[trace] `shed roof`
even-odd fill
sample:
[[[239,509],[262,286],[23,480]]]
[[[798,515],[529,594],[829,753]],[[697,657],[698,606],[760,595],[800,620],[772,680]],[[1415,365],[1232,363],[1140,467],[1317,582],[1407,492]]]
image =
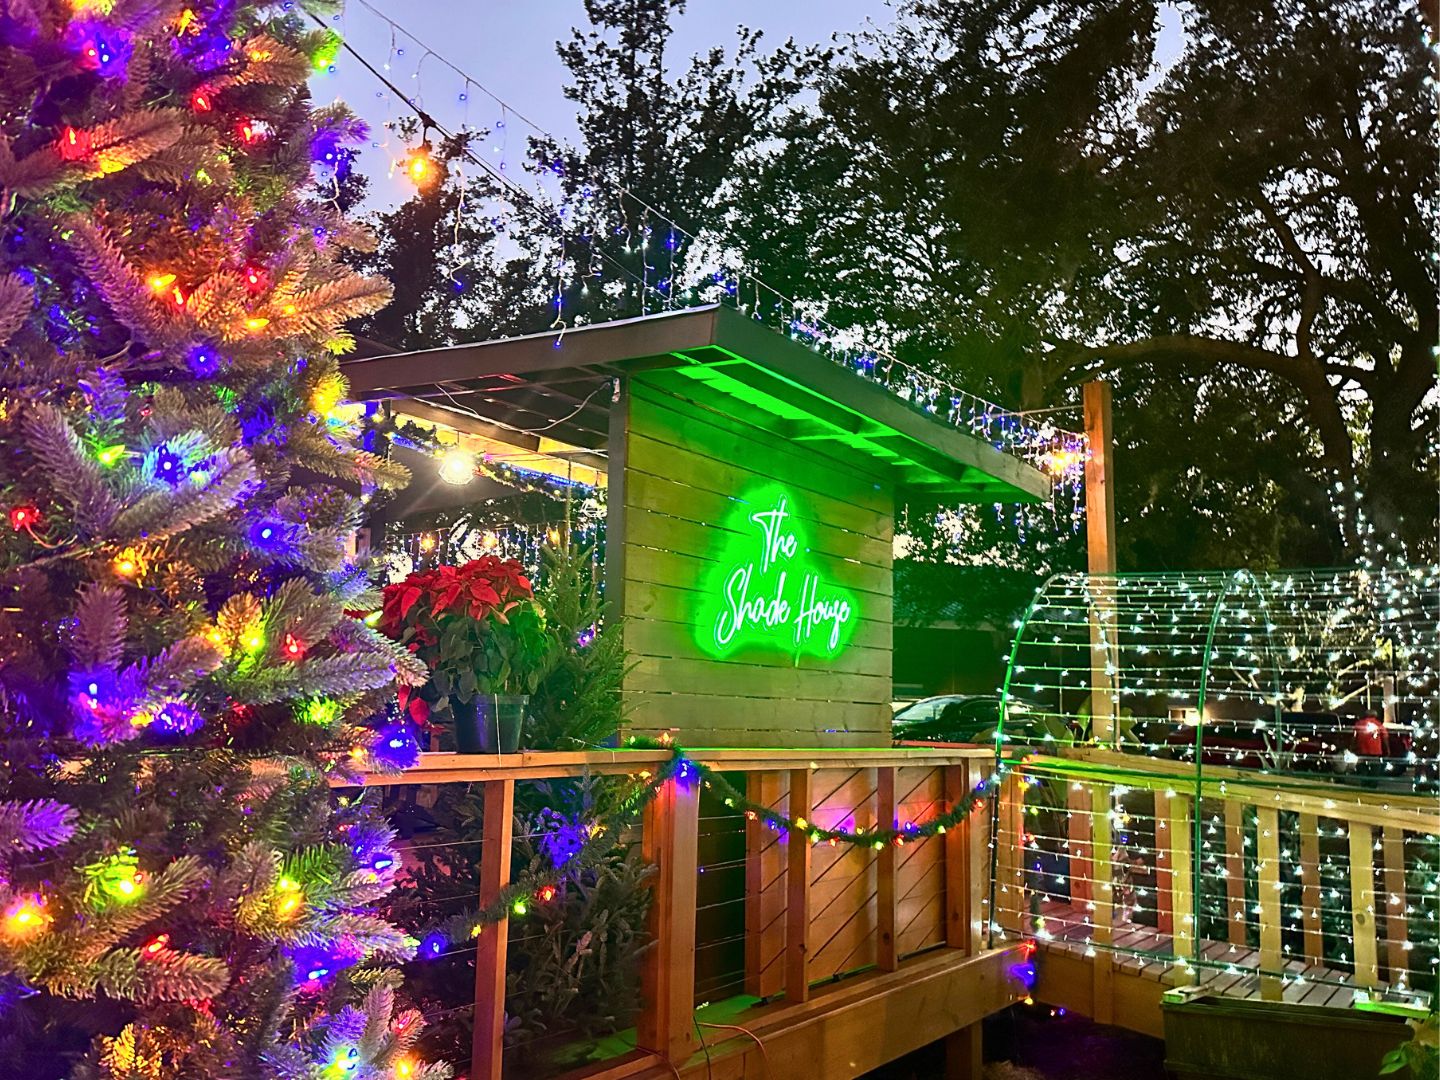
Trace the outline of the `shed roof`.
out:
[[[347,361],[344,367],[356,400],[409,398],[420,402],[427,418],[442,420],[447,413],[462,426],[523,446],[544,436],[599,453],[607,448],[613,380],[627,375],[663,371],[674,386],[681,377],[689,397],[791,439],[841,443],[892,475],[900,487],[976,502],[1038,501],[1049,495],[1052,481],[1041,470],[904,401],[884,387],[849,372],[819,354],[728,307],[713,305],[566,330]]]

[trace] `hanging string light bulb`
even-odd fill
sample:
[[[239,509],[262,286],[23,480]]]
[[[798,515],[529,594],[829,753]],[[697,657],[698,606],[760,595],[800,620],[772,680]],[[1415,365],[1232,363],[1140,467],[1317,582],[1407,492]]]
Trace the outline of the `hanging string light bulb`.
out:
[[[434,184],[439,174],[439,169],[432,155],[432,148],[427,140],[411,150],[406,159],[405,168],[406,175],[417,188],[425,189]]]

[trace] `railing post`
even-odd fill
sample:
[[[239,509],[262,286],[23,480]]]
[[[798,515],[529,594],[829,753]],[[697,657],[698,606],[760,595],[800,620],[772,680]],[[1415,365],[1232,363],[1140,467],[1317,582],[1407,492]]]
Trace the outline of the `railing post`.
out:
[[[679,777],[666,781],[644,811],[642,854],[657,869],[648,923],[653,946],[646,952],[641,969],[641,990],[645,1005],[637,1024],[637,1047],[659,1054],[666,1061],[677,1065],[687,1060],[696,1048],[694,1025],[695,931],[698,845],[699,783]]]
[[[976,955],[980,946],[979,922],[981,909],[978,898],[983,894],[984,875],[975,873],[974,849],[980,845],[974,831],[983,815],[971,814],[965,821],[956,823],[943,837],[943,849],[946,907],[945,912],[946,946],[963,950],[966,955]],[[943,766],[944,805],[947,812],[962,804],[977,781],[971,781],[969,764]]]
[[[475,998],[471,1075],[476,1080],[499,1080],[502,1074],[508,920],[503,919],[483,928],[476,941]],[[515,783],[513,779],[484,780],[479,906],[482,910],[494,903],[509,883],[512,845]]]
[[[1238,801],[1226,798],[1223,805],[1225,848],[1225,878],[1227,925],[1226,937],[1230,944],[1243,948],[1248,947],[1247,925],[1245,918],[1245,879],[1243,805]]]
[[[1095,783],[1090,788],[1091,802],[1092,863],[1094,870],[1091,905],[1093,909],[1091,939],[1095,954],[1092,960],[1093,1018],[1097,1023],[1108,1024],[1113,1022],[1113,954],[1111,950],[1114,923],[1113,880],[1112,791],[1107,783]]]
[[[1092,837],[1090,794],[1086,787],[1073,781],[1066,781],[1067,834],[1069,861],[1068,876],[1072,906],[1093,899],[1093,867],[1091,859]]]
[[[1305,962],[1313,964],[1323,964],[1324,956],[1321,906],[1319,819],[1315,814],[1299,813],[1298,820],[1300,839],[1300,872],[1302,889],[1301,902]]]
[[[1282,920],[1278,811],[1271,807],[1257,807],[1257,887],[1262,999],[1276,1001],[1283,1000],[1283,979],[1284,963],[1282,939]]]
[[[790,837],[787,862],[786,904],[785,923],[786,929],[784,974],[785,994],[788,1003],[799,1003],[809,1000],[809,947],[811,855],[811,845],[805,837]],[[802,768],[790,770],[788,807],[791,818],[808,817],[812,811],[810,771]]]
[[[877,968],[882,971],[895,971],[898,966],[897,917],[897,864],[898,847],[893,843],[886,843],[876,854],[877,895]],[[882,830],[896,826],[896,767],[881,766],[876,769],[877,827]]]
[[[784,881],[787,850],[776,833],[757,818],[746,822],[746,993],[766,999],[784,989],[782,959],[784,951],[785,917]],[[753,802],[770,807],[779,806],[784,792],[781,773],[761,770],[747,774],[747,795]]]
[[[1174,932],[1172,944],[1174,956],[1188,965],[1193,957],[1195,938],[1199,928],[1196,922],[1195,909],[1192,823],[1191,814],[1200,812],[1195,800],[1176,797],[1169,800],[1167,828],[1171,855],[1171,884],[1174,913]],[[1199,972],[1192,970],[1192,980]]]
[[[1025,932],[1025,864],[1023,778],[1019,771],[1011,771],[1001,783],[998,795],[997,831],[993,841],[996,847],[997,886],[994,912],[990,916],[1003,930],[1017,934]]]
[[[1404,829],[1386,825],[1382,832],[1386,912],[1387,979],[1391,984],[1408,985],[1408,964],[1407,951],[1408,931],[1406,909],[1407,898],[1404,857]]]
[[[1168,822],[1170,797],[1168,793],[1156,790],[1154,794],[1152,821],[1155,839],[1154,851],[1155,873],[1155,905],[1158,933],[1174,935],[1174,910],[1171,873],[1173,865],[1173,858],[1169,842]]]
[[[1356,985],[1372,987],[1379,983],[1376,926],[1376,909],[1374,891],[1373,826],[1352,821],[1348,823],[1355,980]]]

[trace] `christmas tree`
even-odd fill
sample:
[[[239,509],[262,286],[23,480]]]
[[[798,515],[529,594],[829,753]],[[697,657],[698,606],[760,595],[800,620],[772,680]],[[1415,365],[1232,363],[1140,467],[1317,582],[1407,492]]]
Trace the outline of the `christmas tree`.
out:
[[[395,684],[425,677],[411,657],[348,612],[376,607],[365,568],[347,553],[365,495],[404,479],[381,459],[354,448],[337,406],[345,394],[336,359],[351,344],[343,324],[384,304],[388,287],[349,271],[339,256],[366,240],[329,202],[361,127],[342,107],[311,109],[305,79],[334,60],[339,40],[293,4],[267,8],[234,0],[10,0],[0,5],[0,350],[0,484],[9,524],[0,534],[0,1056],[3,1075],[157,1078],[443,1077],[449,1068],[413,1057],[419,1015],[395,1007],[393,962],[410,957],[414,942],[376,913],[397,868],[390,829],[369,798],[332,796],[330,782],[355,766],[398,765],[416,750],[411,732],[385,712]]]

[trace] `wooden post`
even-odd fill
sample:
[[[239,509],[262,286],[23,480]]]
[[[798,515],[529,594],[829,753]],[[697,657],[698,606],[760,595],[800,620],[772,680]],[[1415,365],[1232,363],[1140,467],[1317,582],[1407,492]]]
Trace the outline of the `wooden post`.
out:
[[[1282,917],[1278,811],[1271,807],[1257,807],[1257,887],[1262,999],[1276,1001],[1283,1000],[1283,980],[1284,962],[1282,940]]]
[[[758,818],[746,821],[746,961],[745,992],[765,999],[783,990],[783,958],[785,925],[785,902],[784,883],[787,847],[779,842],[779,837]],[[747,796],[754,802],[770,807],[780,806],[784,787],[781,774],[771,771],[747,773]]]
[[[1324,964],[1323,934],[1321,916],[1319,820],[1314,814],[1301,813],[1298,817],[1300,840],[1300,867],[1302,890],[1301,902],[1303,926],[1304,958],[1307,963]]]
[[[1353,822],[1348,822],[1352,919],[1354,946],[1355,985],[1371,987],[1379,984],[1375,907],[1373,847],[1374,843],[1373,826]]]
[[[648,925],[653,945],[644,955],[641,970],[641,993],[647,1005],[638,1018],[637,1046],[655,1053],[671,1064],[682,1064],[697,1048],[693,1023],[699,791],[698,781],[667,780],[646,808],[643,823],[642,852],[646,861],[657,867]]]
[[[982,1024],[973,1023],[950,1034],[945,1040],[945,1080],[984,1080],[983,1057]]]
[[[897,846],[890,842],[876,852],[877,968],[882,971],[895,971],[898,966],[897,917]],[[896,766],[876,768],[877,828],[884,829],[894,827],[896,823]]]
[[[1227,901],[1227,940],[1233,945],[1243,948],[1248,946],[1247,921],[1245,915],[1244,807],[1239,801],[1227,798],[1223,803],[1225,847],[1225,886]]]
[[[1114,956],[1111,950],[1114,924],[1112,806],[1112,791],[1107,783],[1090,784],[1091,804],[1092,861],[1094,869],[1092,888],[1093,923],[1091,939],[1095,954],[1091,961],[1093,981],[1093,1018],[1097,1023],[1109,1024],[1114,1022],[1114,1003],[1113,986]]]
[[[1000,783],[997,833],[995,837],[997,877],[995,892],[996,909],[990,917],[1006,931],[1018,934],[1024,932],[1026,915],[1024,882],[1025,876],[1024,810],[1022,776],[1017,772],[1012,772]]]
[[[979,930],[980,908],[977,902],[981,882],[972,878],[971,846],[980,843],[974,831],[981,815],[974,814],[946,831],[943,840],[943,857],[946,905],[945,914],[946,946],[963,950],[967,956],[979,952],[980,938]],[[947,812],[963,803],[972,787],[968,764],[943,766],[944,804]]]
[[[1088,570],[1091,575],[1112,575],[1116,572],[1115,513],[1113,482],[1113,449],[1111,393],[1108,383],[1093,381],[1083,385],[1084,426],[1089,449],[1085,470]],[[1092,737],[1104,745],[1112,744],[1116,738],[1118,711],[1111,668],[1117,666],[1116,625],[1112,582],[1107,582],[1099,588],[1102,594],[1093,599],[1090,615],[1091,653],[1091,699]]]
[[[1387,962],[1387,977],[1391,984],[1408,985],[1408,961],[1406,945],[1408,940],[1406,905],[1407,901],[1404,854],[1404,830],[1398,827],[1384,826],[1382,836],[1386,902],[1385,906]]]
[[[1192,825],[1191,814],[1194,803],[1191,799],[1176,797],[1170,799],[1168,827],[1172,866],[1171,881],[1174,916],[1174,931],[1172,946],[1175,957],[1182,958],[1188,963],[1193,957],[1195,937],[1198,930],[1194,916],[1194,878]]]
[[[1155,875],[1155,905],[1157,920],[1157,932],[1163,934],[1173,934],[1174,924],[1174,911],[1171,874],[1173,865],[1168,822],[1170,797],[1164,792],[1158,790],[1154,792],[1153,812]]]
[[[476,1080],[499,1080],[502,1074],[508,922],[504,918],[484,928],[476,940],[475,999],[471,1076]],[[494,903],[509,883],[514,809],[514,779],[483,781],[482,841],[478,905],[482,910]]]
[[[787,860],[784,985],[786,1000],[793,1004],[810,1000],[808,935],[810,919],[811,845],[806,841],[791,836]],[[790,773],[788,810],[791,817],[808,817],[812,811],[811,775],[808,769],[791,769]]]
[[[1071,781],[1066,781],[1067,831],[1069,862],[1068,872],[1072,905],[1078,907],[1093,898],[1091,848],[1093,842],[1091,822],[1091,797],[1085,786]]]

